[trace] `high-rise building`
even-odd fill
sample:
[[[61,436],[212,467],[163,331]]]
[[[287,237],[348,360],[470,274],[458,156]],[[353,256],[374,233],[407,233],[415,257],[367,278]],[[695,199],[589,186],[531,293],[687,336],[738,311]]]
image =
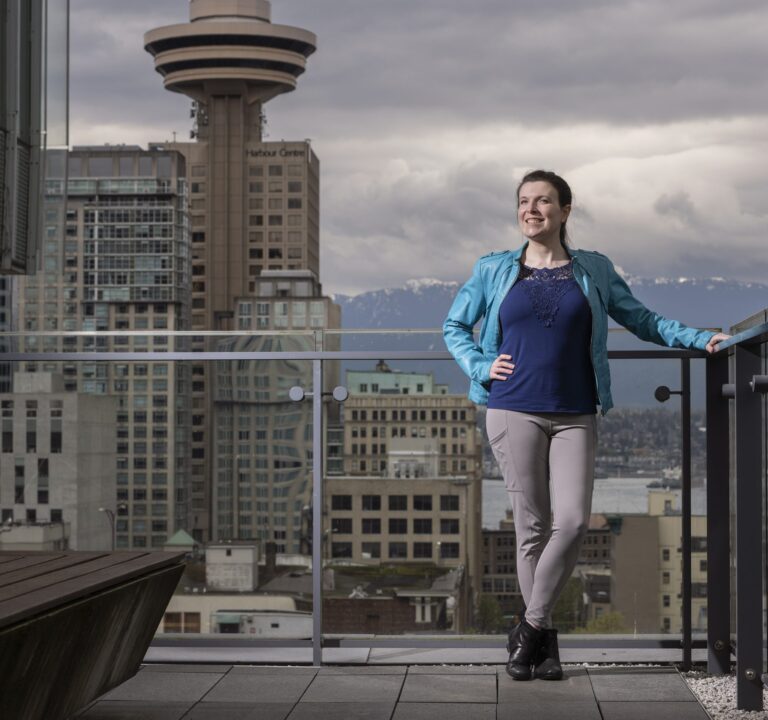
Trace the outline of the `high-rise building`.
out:
[[[56,237],[43,241],[43,271],[36,276],[18,278],[20,327],[32,334],[22,342],[27,352],[57,352],[99,350],[147,351],[173,349],[166,332],[189,329],[190,262],[185,161],[180,153],[163,149],[144,150],[135,146],[76,147],[69,157],[68,201],[64,242]],[[117,397],[115,459],[116,501],[123,509],[116,521],[117,548],[161,547],[177,529],[193,527],[194,519],[189,515],[188,474],[189,393],[190,369],[184,363],[160,362],[22,362],[25,371],[55,371],[63,374],[65,390]],[[34,335],[38,331],[113,331],[113,335]],[[62,193],[57,180],[50,191]]]
[[[267,271],[309,271],[313,277],[302,281],[316,284],[319,273],[319,163],[308,141],[265,142],[263,105],[277,95],[292,91],[316,46],[316,37],[306,30],[271,23],[271,4],[266,0],[190,0],[190,23],[161,27],[145,34],[144,42],[167,89],[187,95],[192,101],[192,142],[168,144],[187,157],[192,235],[192,327],[196,330],[243,330],[248,327],[263,328],[268,315],[240,312],[271,305],[269,324],[274,329],[288,328],[279,303],[272,304],[258,278]],[[219,475],[227,469],[218,467],[212,418],[220,416],[214,406],[213,372],[207,363],[193,365],[192,407],[191,492],[192,513],[198,520],[194,533],[196,540],[220,539],[226,527],[237,533],[238,523],[222,523],[216,515],[223,500],[216,489]],[[294,432],[303,436],[304,428],[300,418]],[[288,534],[273,539],[283,544]],[[281,301],[288,305],[290,296],[285,294]],[[245,518],[256,508],[244,509]],[[304,463],[306,451],[299,451]]]
[[[44,209],[43,179],[54,171],[54,156],[62,157],[68,144],[68,66],[69,0],[0,0],[0,274],[33,274],[38,267]]]
[[[257,362],[219,360],[216,365],[213,389],[214,401],[214,442],[211,451],[215,461],[213,484],[213,538],[257,539],[265,543],[273,541],[279,553],[306,553],[306,510],[311,504],[312,479],[309,458],[312,429],[312,404],[291,402],[287,392],[293,385],[311,389],[313,369],[308,361],[282,360]],[[218,345],[222,351],[303,352],[315,349],[315,332],[340,326],[340,308],[325,296],[312,271],[267,270],[255,279],[255,297],[239,298],[235,306],[237,329],[254,335],[226,340]],[[339,373],[335,362],[326,364],[324,389],[329,390],[332,381]],[[332,404],[326,409],[331,416],[337,410]],[[331,341],[325,348],[336,349]],[[288,334],[273,334],[276,329]]]
[[[0,537],[0,545],[6,549],[23,545],[28,549],[44,549],[53,542],[59,549],[88,550],[110,550],[112,527],[102,508],[115,511],[115,479],[116,399],[64,391],[63,378],[51,373],[18,373],[14,383],[15,392],[0,394],[1,429],[0,456],[0,520],[9,533]],[[35,548],[33,540],[42,544]]]

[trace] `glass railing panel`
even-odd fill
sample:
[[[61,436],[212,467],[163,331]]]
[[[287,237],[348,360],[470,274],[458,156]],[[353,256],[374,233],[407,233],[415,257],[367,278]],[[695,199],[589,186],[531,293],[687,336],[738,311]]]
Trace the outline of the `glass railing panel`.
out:
[[[474,626],[472,597],[481,589],[482,495],[482,441],[476,406],[466,399],[466,382],[462,375],[452,376],[452,361],[376,359],[376,349],[369,360],[344,362],[342,381],[350,395],[341,408],[341,426],[329,429],[328,456],[341,458],[327,467],[324,483],[324,559],[323,624],[325,634],[363,634],[464,633]],[[385,346],[401,351],[389,340]]]
[[[295,385],[312,390],[312,363],[293,356],[314,349],[314,337],[272,333],[267,336],[137,334],[27,333],[3,338],[6,347],[25,354],[9,363],[9,383],[2,396],[2,433],[0,449],[0,549],[149,550],[185,552],[187,569],[157,631],[159,636],[236,634],[245,637],[307,643],[311,637],[312,584],[311,565],[312,405],[291,401],[287,392]],[[279,352],[275,360],[254,361],[242,358],[253,352]],[[186,354],[192,348],[207,355]]]
[[[523,608],[516,568],[514,528],[505,488],[485,436],[484,409],[466,400],[467,380],[451,359],[435,359],[442,333],[175,333],[160,329],[151,332],[23,333],[3,337],[6,347],[29,353],[60,353],[14,359],[15,386],[3,395],[3,479],[0,509],[12,525],[57,520],[41,512],[29,523],[27,499],[55,498],[54,454],[66,455],[77,487],[97,487],[78,513],[87,515],[93,537],[82,548],[107,549],[111,543],[111,516],[117,549],[169,548],[188,552],[189,566],[159,634],[237,634],[267,641],[308,642],[312,630],[312,397],[296,403],[287,396],[291,386],[312,391],[313,361],[300,354],[320,348],[369,354],[323,361],[324,457],[321,541],[324,634],[414,634],[504,633]],[[554,613],[562,632],[680,632],[679,474],[680,458],[679,395],[661,405],[652,397],[659,384],[679,390],[679,360],[613,360],[615,409],[599,421],[600,436],[591,523],[577,565]],[[695,602],[706,586],[702,507],[695,493],[703,494],[703,398],[693,396],[694,574],[694,630],[705,629],[705,612]],[[350,396],[340,403],[329,394],[335,386],[345,386]],[[53,447],[75,447],[72,454],[52,452]],[[278,353],[266,359],[248,357],[259,352]],[[81,403],[72,412],[58,402]],[[14,502],[22,484],[25,504]],[[15,466],[22,458],[24,483]]]

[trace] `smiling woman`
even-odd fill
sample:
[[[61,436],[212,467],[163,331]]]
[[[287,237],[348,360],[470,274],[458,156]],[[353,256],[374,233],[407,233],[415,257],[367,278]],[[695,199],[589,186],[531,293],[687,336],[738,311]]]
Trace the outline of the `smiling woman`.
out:
[[[607,351],[607,315],[642,338],[663,345],[713,351],[725,335],[693,329],[652,312],[637,301],[606,256],[567,246],[566,223],[572,208],[572,192],[563,177],[541,169],[525,175],[517,189],[519,227],[526,241],[520,249],[483,256],[476,265],[472,277],[460,290],[444,324],[445,343],[471,381],[470,399],[489,405],[486,416],[489,441],[504,478],[514,518],[517,547],[517,573],[525,605],[524,618],[509,634],[507,673],[516,680],[562,679],[556,631],[552,626],[552,610],[574,568],[591,513],[597,428],[596,405],[605,413],[612,407]],[[473,327],[484,316],[479,343],[475,343]]]

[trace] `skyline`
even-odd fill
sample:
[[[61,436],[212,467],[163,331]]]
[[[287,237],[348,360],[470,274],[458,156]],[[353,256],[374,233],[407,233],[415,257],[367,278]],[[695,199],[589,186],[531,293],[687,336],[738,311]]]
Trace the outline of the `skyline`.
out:
[[[644,276],[722,276],[737,280],[762,281],[768,274],[763,232],[768,174],[760,160],[768,145],[768,95],[760,69],[768,10],[759,2],[740,0],[724,7],[711,0],[617,5],[598,0],[572,4],[557,0],[538,5],[487,0],[472,6],[453,0],[375,3],[364,0],[273,0],[272,22],[306,28],[318,36],[318,49],[293,93],[274,99],[266,109],[268,141],[310,139],[321,162],[321,278],[326,292],[350,294],[403,284],[412,277],[465,280],[477,256],[521,244],[515,222],[514,189],[523,172],[538,166],[557,170],[573,185],[575,205],[570,230],[575,246],[602,251],[630,274]],[[110,0],[72,0],[71,145],[140,143],[187,138],[191,124],[187,99],[164,90],[141,41],[146,30],[188,20],[188,5],[183,0],[137,1],[126,6]]]

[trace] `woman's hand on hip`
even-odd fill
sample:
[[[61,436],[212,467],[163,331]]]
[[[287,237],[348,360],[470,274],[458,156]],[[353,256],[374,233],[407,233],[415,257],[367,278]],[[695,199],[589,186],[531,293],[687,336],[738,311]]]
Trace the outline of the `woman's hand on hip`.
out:
[[[512,356],[505,354],[500,354],[493,362],[490,371],[490,378],[493,380],[506,380],[509,375],[513,372],[515,366],[514,363],[510,362]]]
[[[709,341],[706,346],[706,351],[711,354],[718,350],[718,343],[728,339],[732,336],[726,334],[720,333],[716,333]]]

